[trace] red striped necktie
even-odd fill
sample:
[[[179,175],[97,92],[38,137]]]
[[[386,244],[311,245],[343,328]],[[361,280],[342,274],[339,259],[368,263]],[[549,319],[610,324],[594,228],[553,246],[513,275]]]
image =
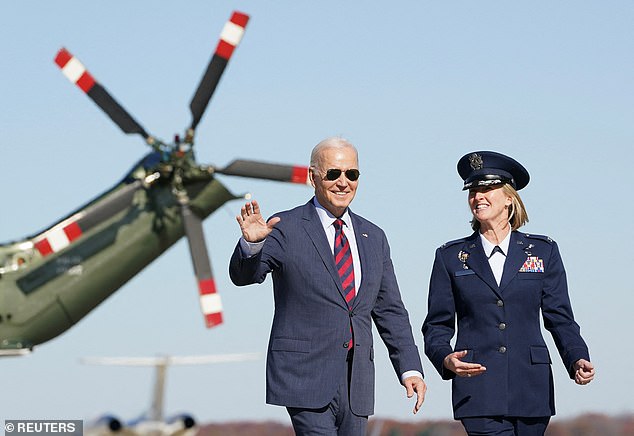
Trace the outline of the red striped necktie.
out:
[[[334,250],[335,264],[340,277],[345,298],[349,309],[351,306],[351,302],[356,295],[354,275],[353,261],[349,242],[343,231],[343,222],[341,219],[337,219],[333,224],[335,228],[335,235]],[[352,338],[347,346],[352,347]],[[352,325],[351,327],[351,334],[352,332]]]
[[[338,219],[334,222],[335,232],[335,237],[334,250],[335,262],[339,276],[340,276],[345,297],[347,303],[350,303],[355,296],[355,287],[353,261],[349,242],[346,237],[342,229],[343,223],[342,219]]]

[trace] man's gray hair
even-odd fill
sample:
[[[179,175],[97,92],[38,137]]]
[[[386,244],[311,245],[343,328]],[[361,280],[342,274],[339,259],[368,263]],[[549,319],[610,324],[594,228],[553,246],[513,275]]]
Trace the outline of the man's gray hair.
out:
[[[340,148],[338,149],[348,148],[353,149],[355,153],[358,161],[358,153],[356,148],[351,142],[344,138],[339,136],[332,136],[334,137],[329,137],[323,140],[316,145],[311,152],[310,165],[311,168],[318,168],[320,161],[321,153],[324,149],[331,148]]]

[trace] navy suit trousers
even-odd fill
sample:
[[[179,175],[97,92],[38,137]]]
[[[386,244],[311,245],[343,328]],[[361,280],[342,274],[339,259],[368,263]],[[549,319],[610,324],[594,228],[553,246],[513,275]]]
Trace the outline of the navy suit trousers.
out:
[[[368,416],[355,415],[351,410],[349,401],[350,383],[350,377],[352,366],[352,353],[349,353],[349,357],[347,363],[346,377],[342,379],[334,398],[329,404],[321,408],[315,409],[286,407],[292,422],[293,428],[297,436],[365,436],[367,430]]]

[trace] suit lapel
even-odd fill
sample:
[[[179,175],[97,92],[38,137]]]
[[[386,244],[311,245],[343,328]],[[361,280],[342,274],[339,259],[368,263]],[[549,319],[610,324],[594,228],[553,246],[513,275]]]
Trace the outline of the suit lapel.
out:
[[[336,285],[339,292],[345,300],[340,278],[336,269],[334,258],[321,222],[313,204],[312,205],[312,200],[306,205],[303,216],[303,222],[304,228],[321,258],[326,268]]]
[[[527,246],[524,241],[524,238],[522,233],[515,231],[511,233],[511,239],[510,239],[507,257],[504,266],[503,274],[501,279],[500,290],[501,292],[510,283],[517,274],[525,261],[527,257],[525,250]]]
[[[472,236],[467,239],[464,246],[463,251],[469,254],[465,264],[471,269],[500,297],[500,291],[486,256],[483,249],[479,234],[476,231]]]

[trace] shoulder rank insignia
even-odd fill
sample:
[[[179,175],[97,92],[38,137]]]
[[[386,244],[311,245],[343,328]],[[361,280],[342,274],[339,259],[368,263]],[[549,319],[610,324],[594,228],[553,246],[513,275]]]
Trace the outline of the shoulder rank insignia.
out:
[[[518,272],[530,272],[543,273],[544,269],[543,260],[536,256],[529,256],[524,263]]]
[[[546,241],[550,243],[554,242],[553,239],[548,236],[544,235],[529,234],[525,234],[525,235],[527,238],[531,238],[538,239]]]
[[[456,239],[445,243],[440,246],[441,249],[444,249],[450,246],[460,243],[464,242],[467,238],[463,238],[465,237],[457,239]]]

